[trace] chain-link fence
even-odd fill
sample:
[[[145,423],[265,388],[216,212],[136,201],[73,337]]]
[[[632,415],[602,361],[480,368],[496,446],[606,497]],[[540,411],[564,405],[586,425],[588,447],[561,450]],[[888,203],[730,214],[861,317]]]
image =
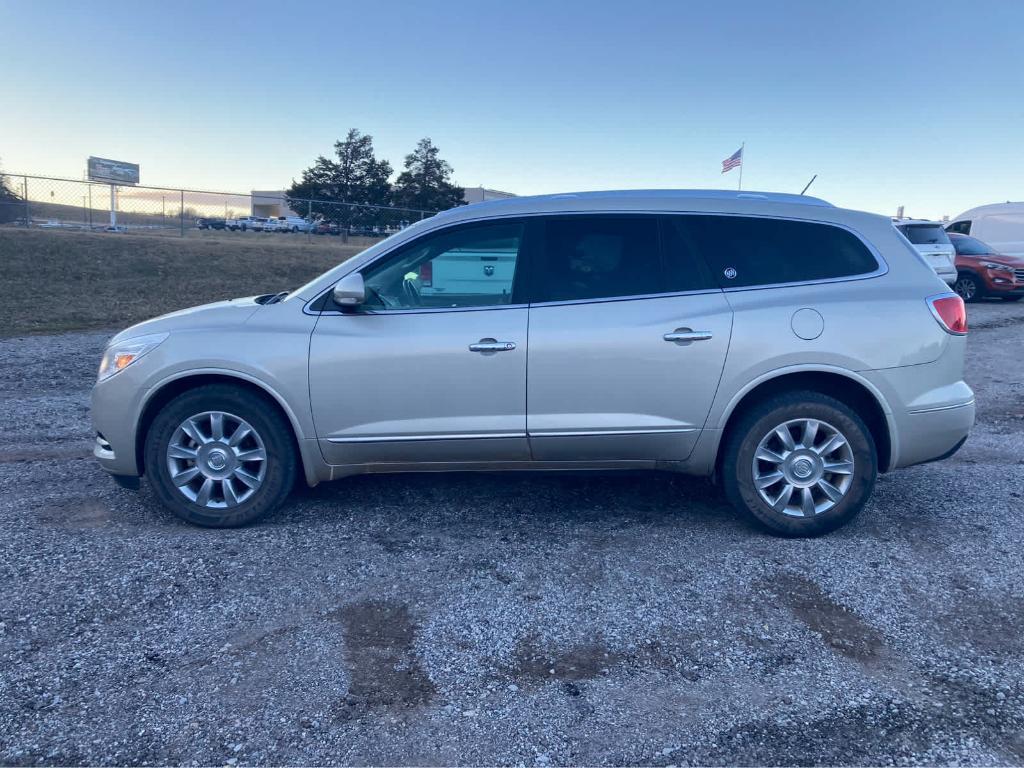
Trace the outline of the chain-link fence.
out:
[[[289,198],[282,190],[244,194],[157,187],[129,186],[19,174],[0,173],[0,225],[50,229],[72,229],[103,232],[182,236],[197,230],[325,235],[384,237],[436,212],[326,200]]]

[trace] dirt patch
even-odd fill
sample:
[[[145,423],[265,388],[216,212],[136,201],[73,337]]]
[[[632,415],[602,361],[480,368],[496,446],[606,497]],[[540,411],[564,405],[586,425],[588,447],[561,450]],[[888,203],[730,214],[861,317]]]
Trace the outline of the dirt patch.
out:
[[[44,461],[67,459],[86,459],[92,455],[91,449],[88,444],[80,443],[79,444],[61,445],[50,447],[0,450],[0,464],[9,463]]]
[[[93,528],[103,526],[110,522],[112,516],[111,509],[98,499],[71,499],[43,507],[35,511],[37,519],[44,524],[72,529]]]
[[[511,676],[517,680],[534,681],[554,680],[578,682],[595,678],[623,661],[623,657],[609,650],[601,643],[594,643],[578,646],[568,649],[544,649],[537,646],[536,639],[531,637],[520,641],[513,656],[513,661],[508,671]]]
[[[346,606],[328,615],[342,624],[346,647],[346,660],[351,680],[349,693],[335,709],[335,714],[341,719],[346,719],[370,709],[381,707],[412,707],[425,704],[433,699],[436,689],[416,658],[414,651],[416,628],[406,605],[398,602],[370,600]]]
[[[872,661],[878,658],[884,648],[883,635],[848,608],[834,601],[814,582],[802,576],[791,574],[779,574],[766,586],[787,604],[794,616],[811,630],[819,635],[827,646],[841,655],[859,662]]]

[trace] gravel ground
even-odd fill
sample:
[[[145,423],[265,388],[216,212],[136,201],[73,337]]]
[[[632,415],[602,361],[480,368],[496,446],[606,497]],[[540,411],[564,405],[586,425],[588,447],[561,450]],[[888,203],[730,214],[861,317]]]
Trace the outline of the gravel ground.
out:
[[[89,458],[87,396],[106,333],[0,339],[0,764],[338,764],[987,764],[1024,764],[1024,305],[972,305],[968,378],[979,400],[979,422],[965,448],[952,459],[883,476],[867,509],[853,525],[817,541],[779,541],[752,528],[704,481],[658,474],[571,476],[381,476],[357,478],[302,491],[283,511],[248,530],[208,531],[180,524],[143,492],[118,489]]]

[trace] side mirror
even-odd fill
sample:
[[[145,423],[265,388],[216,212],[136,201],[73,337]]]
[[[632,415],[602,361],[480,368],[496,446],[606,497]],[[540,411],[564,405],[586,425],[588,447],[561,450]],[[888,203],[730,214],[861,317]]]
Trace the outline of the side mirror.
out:
[[[361,305],[365,299],[365,287],[363,278],[360,273],[356,272],[348,275],[341,279],[335,286],[332,293],[333,302],[342,307],[355,307]]]

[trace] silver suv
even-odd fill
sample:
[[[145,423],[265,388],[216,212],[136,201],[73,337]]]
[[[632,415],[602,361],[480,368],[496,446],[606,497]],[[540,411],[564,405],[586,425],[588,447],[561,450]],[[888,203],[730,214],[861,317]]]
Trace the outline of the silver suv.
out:
[[[209,526],[245,525],[283,503],[299,476],[310,485],[358,473],[459,470],[656,468],[716,478],[732,503],[777,534],[816,535],[837,528],[858,513],[871,494],[878,473],[949,456],[962,445],[974,420],[974,395],[962,378],[966,328],[965,308],[885,217],[840,209],[810,197],[714,191],[632,191],[515,198],[457,208],[417,223],[291,292],[220,302],[144,322],[113,337],[103,357],[92,399],[98,461],[121,483],[136,487],[143,473],[160,502],[189,522]]]

